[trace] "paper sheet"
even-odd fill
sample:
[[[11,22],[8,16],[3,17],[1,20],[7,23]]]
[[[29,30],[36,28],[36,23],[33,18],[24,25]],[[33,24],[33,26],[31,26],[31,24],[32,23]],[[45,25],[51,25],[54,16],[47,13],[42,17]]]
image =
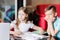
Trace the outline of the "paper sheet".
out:
[[[30,40],[36,40],[44,38],[47,38],[48,36],[41,35],[35,34],[31,32],[27,32],[19,36],[23,38],[21,39]]]

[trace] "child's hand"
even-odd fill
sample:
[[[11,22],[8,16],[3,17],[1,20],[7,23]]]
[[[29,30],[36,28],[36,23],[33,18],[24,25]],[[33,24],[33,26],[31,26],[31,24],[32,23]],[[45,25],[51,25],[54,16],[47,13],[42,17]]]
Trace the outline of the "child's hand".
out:
[[[52,22],[51,23],[56,19],[54,17],[50,16],[48,17],[47,15],[44,19],[48,22]]]
[[[17,31],[19,32],[14,32],[14,36],[18,36],[22,34],[22,32]]]

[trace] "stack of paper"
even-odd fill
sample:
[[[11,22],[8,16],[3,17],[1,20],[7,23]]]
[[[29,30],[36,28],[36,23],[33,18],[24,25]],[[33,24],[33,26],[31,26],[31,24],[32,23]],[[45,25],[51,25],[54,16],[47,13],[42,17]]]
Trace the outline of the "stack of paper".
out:
[[[35,34],[31,32],[26,32],[28,33],[25,33],[19,36],[23,38],[21,39],[30,40],[36,40],[46,38],[49,36],[46,36]]]

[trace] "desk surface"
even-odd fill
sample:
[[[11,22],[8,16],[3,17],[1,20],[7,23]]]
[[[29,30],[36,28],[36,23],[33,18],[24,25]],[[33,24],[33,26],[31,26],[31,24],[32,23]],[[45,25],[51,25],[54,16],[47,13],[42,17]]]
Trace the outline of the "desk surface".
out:
[[[58,40],[54,37],[50,37],[41,39],[39,40]],[[20,37],[12,37],[14,36],[10,37],[13,38],[15,40],[24,40]],[[12,40],[11,38],[10,40]]]
[[[39,39],[40,40],[60,40],[60,39],[59,39],[55,37],[49,36],[50,37]],[[12,40],[12,38],[15,40],[25,40],[20,37],[16,37],[12,35],[10,35],[10,40]]]

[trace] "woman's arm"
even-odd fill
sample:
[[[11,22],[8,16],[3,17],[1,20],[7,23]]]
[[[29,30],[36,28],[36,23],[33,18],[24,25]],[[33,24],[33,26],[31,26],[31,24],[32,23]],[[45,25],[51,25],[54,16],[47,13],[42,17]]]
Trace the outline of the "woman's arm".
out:
[[[44,30],[42,28],[35,25],[34,24],[33,29],[34,29],[38,31],[39,31],[40,34],[43,34]]]

